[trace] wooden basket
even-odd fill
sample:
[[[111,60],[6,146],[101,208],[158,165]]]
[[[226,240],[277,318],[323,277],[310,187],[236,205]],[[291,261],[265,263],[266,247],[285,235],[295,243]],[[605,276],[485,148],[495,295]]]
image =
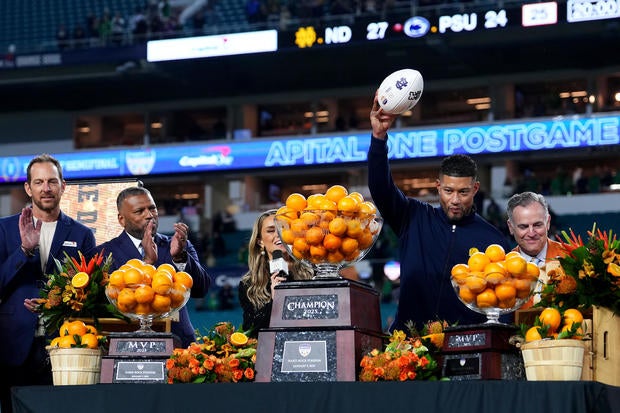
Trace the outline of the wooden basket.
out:
[[[577,381],[581,379],[583,365],[585,344],[582,340],[568,339],[558,339],[554,340],[539,340],[527,343],[521,346],[527,380],[534,381]]]
[[[57,348],[47,347],[50,356],[54,385],[76,385],[95,384],[99,382],[101,363],[101,349],[73,348]]]

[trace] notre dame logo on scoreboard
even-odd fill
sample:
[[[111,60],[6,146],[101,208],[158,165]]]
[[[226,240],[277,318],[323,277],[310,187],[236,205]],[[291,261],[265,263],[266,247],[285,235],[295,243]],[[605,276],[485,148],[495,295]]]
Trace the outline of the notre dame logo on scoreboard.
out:
[[[139,181],[133,180],[129,181],[110,181],[68,183],[60,203],[61,208],[64,213],[93,230],[98,245],[119,235],[123,230],[118,221],[118,213],[116,205],[116,199],[120,191],[128,187],[142,185]]]

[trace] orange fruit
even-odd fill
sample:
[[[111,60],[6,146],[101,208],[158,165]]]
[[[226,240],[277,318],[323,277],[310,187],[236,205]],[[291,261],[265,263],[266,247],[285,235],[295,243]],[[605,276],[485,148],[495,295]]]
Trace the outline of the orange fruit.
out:
[[[124,264],[130,267],[141,269],[142,267],[145,263],[141,260],[137,258],[133,258],[129,260]]]
[[[347,195],[338,201],[337,206],[338,211],[342,213],[342,215],[351,216],[358,211],[358,205],[360,201],[359,200],[349,195]]]
[[[350,193],[347,195],[355,199],[360,203],[364,202],[364,198],[362,194],[356,191],[354,191]]]
[[[142,273],[140,269],[134,268],[128,268],[124,273],[124,281],[126,285],[131,285],[140,284],[142,283],[144,278]]]
[[[364,201],[360,203],[359,204],[359,211],[362,216],[371,215],[376,214],[377,210],[377,209],[373,202],[369,201]]]
[[[355,219],[352,219],[347,222],[347,230],[346,235],[349,237],[358,239],[357,238],[361,235],[362,231],[362,228],[359,220]]]
[[[318,202],[318,209],[322,211],[336,211],[337,209],[337,203],[328,199],[323,199]]]
[[[479,293],[483,291],[486,287],[487,283],[486,279],[483,278],[476,275],[469,275],[465,280],[465,285],[471,292],[475,293]]]
[[[171,274],[169,275],[173,275],[176,273],[176,269],[172,264],[166,263],[162,263],[157,267],[157,271],[161,271],[162,270],[167,271]]]
[[[525,274],[527,269],[527,261],[519,255],[518,256],[514,256],[506,259],[504,263],[504,267],[510,274],[517,275]]]
[[[49,345],[52,347],[57,347],[59,346],[59,342],[61,337],[54,337],[56,338],[52,339]]]
[[[498,300],[498,307],[504,309],[512,309],[516,304],[516,297],[513,297],[513,298],[506,300]]]
[[[540,273],[540,269],[535,263],[531,262],[527,262],[526,265],[526,276],[533,280],[537,280],[539,277]]]
[[[459,296],[464,302],[469,303],[473,303],[476,297],[476,294],[472,292],[469,288],[463,285],[462,284],[459,288]]]
[[[137,303],[141,304],[142,303],[148,303],[152,302],[155,293],[152,287],[148,285],[143,285],[135,289],[134,294]]]
[[[348,191],[344,186],[340,185],[334,185],[330,187],[329,187],[325,193],[325,197],[331,201],[337,203],[339,200],[348,195]]]
[[[95,336],[98,335],[98,331],[97,330],[94,326],[88,324],[86,325],[87,333],[88,334],[94,334]]]
[[[306,209],[313,210],[320,210],[320,204],[327,199],[324,194],[313,194],[307,197],[307,205]]]
[[[358,249],[356,249],[356,250],[349,254],[345,255],[344,260],[348,262],[353,262],[358,258],[360,254],[360,250]]]
[[[451,275],[453,276],[463,274],[469,274],[469,268],[467,264],[461,263],[457,263],[459,264],[454,265],[451,270]]]
[[[305,238],[303,238],[299,237],[294,240],[293,244],[293,248],[296,250],[300,252],[304,252],[309,251],[310,247]]]
[[[511,258],[516,257],[520,257],[521,255],[516,251],[511,251],[507,253],[506,253],[504,261],[505,261]]]
[[[76,335],[81,336],[87,333],[87,329],[86,325],[83,321],[79,320],[69,322],[66,326],[67,334],[71,336]]]
[[[282,222],[286,223],[290,223],[291,220],[298,218],[298,216],[297,212],[285,206],[281,206],[276,212],[276,219]]]
[[[174,274],[173,275],[173,281],[176,285],[177,282],[183,285],[187,289],[191,289],[193,285],[193,280],[192,276],[188,273],[184,271],[179,271]]]
[[[152,314],[153,312],[150,302],[146,302],[148,303],[138,303],[134,309],[133,312],[137,314],[145,315],[148,314]]]
[[[284,243],[288,244],[292,244],[295,238],[295,236],[292,230],[288,229],[283,229],[281,232],[281,239]]]
[[[503,247],[501,245],[497,244],[490,244],[485,250],[485,254],[489,258],[491,262],[496,262],[503,261],[505,258],[505,251]]]
[[[319,227],[314,227],[310,228],[306,231],[305,238],[308,244],[312,246],[316,245],[320,245],[322,243],[324,236],[323,230]]]
[[[498,299],[493,289],[488,288],[478,294],[476,298],[476,304],[479,308],[483,308],[496,307],[498,303]]]
[[[142,268],[143,275],[150,279],[152,279],[153,274],[157,271],[156,267],[154,265],[145,263]]]
[[[130,312],[135,306],[137,304],[133,290],[129,288],[124,288],[119,292],[117,300],[117,305],[121,312]]]
[[[76,346],[77,344],[73,335],[67,335],[60,337],[60,338],[57,343],[59,348],[70,348]]]
[[[531,280],[527,279],[516,278],[512,280],[515,287],[517,291],[517,297],[520,298],[525,298],[529,296],[531,292],[532,287],[532,283]]]
[[[310,248],[310,253],[311,257],[317,259],[321,259],[327,256],[327,252],[326,248],[322,245],[311,245]]]
[[[500,302],[510,302],[516,299],[517,293],[516,287],[514,285],[506,283],[496,285],[494,290],[497,297]]]
[[[475,272],[484,271],[486,265],[490,263],[490,259],[482,252],[479,251],[472,254],[469,258],[467,264],[471,272]]]
[[[359,244],[357,240],[352,238],[347,237],[342,240],[341,248],[340,249],[343,254],[345,256],[353,253],[358,250],[359,246]]]
[[[565,310],[563,314],[563,323],[566,325],[570,326],[574,323],[583,323],[584,318],[582,314],[579,310],[572,308]]]
[[[96,334],[88,333],[81,336],[81,345],[86,347],[90,349],[95,349],[99,347],[99,343]]]
[[[172,277],[166,272],[156,272],[153,276],[151,286],[154,292],[158,294],[167,294],[172,287]]]
[[[74,288],[78,288],[78,289],[86,287],[89,284],[90,280],[90,276],[85,272],[78,272],[73,276],[71,280],[71,284]]]
[[[111,285],[117,287],[121,289],[125,287],[124,275],[124,271],[120,270],[117,270],[112,272],[109,276],[109,285]]]
[[[305,258],[305,252],[300,251],[294,248],[292,250],[292,255],[299,260],[301,260]],[[308,247],[308,252],[309,250],[309,245]],[[305,243],[305,240],[304,241]]]
[[[529,343],[530,342],[540,340],[542,339],[542,337],[539,330],[539,327],[535,326],[529,328],[526,333],[525,336],[525,341]]]
[[[324,236],[326,237],[323,240],[323,246],[329,251],[335,251],[339,249],[342,243],[342,239],[340,237],[330,233]]]
[[[308,227],[310,227],[316,225],[319,221],[319,217],[317,214],[313,212],[306,211],[302,213],[301,212],[300,219],[304,221]]]
[[[59,329],[59,336],[64,336],[68,334],[68,326],[70,322],[71,321],[65,320]]]
[[[285,204],[288,208],[294,211],[301,211],[306,208],[307,204],[307,200],[306,200],[305,196],[299,193],[291,193],[287,198]]]
[[[328,252],[327,259],[328,262],[333,263],[338,263],[343,261],[344,259],[344,255],[338,250],[339,251],[334,251]]]
[[[540,322],[544,325],[550,326],[549,327],[550,332],[556,332],[560,326],[562,319],[562,317],[558,309],[551,307],[547,307],[540,313],[539,318]]]
[[[230,335],[229,340],[232,345],[237,346],[242,346],[248,343],[249,338],[243,333],[239,332],[235,332]]]
[[[569,338],[578,339],[582,339],[584,334],[583,335],[583,330],[580,326],[575,330],[575,334],[569,335]],[[569,331],[572,329],[572,324],[570,325],[564,325],[561,329],[561,333]]]
[[[373,236],[369,229],[364,229],[358,238],[358,246],[360,250],[365,250],[371,247],[373,243]]]
[[[159,294],[155,294],[153,301],[151,304],[152,309],[158,313],[165,313],[171,310],[171,298],[168,296]]]
[[[176,309],[184,302],[187,289],[184,285],[177,282],[173,282],[173,287],[170,292],[169,296],[171,300],[171,307]]]
[[[340,217],[336,217],[329,223],[329,227],[328,228],[330,232],[331,233],[338,236],[341,236],[345,234],[347,230],[347,224],[344,218]]]
[[[305,221],[299,218],[292,221],[291,220],[290,228],[293,232],[295,236],[303,236],[308,228],[308,226]]]

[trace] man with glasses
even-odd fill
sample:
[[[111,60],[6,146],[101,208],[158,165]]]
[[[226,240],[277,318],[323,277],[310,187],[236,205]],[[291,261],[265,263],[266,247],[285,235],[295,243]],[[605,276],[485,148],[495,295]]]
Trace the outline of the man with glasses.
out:
[[[545,270],[547,262],[555,260],[559,257],[566,254],[560,243],[549,238],[548,234],[551,223],[551,218],[547,202],[543,195],[532,192],[524,192],[513,195],[509,200],[507,205],[508,227],[518,245],[513,249],[528,261],[536,263],[541,269]],[[539,300],[539,296],[535,295],[520,309],[526,309]],[[546,271],[542,271],[541,276],[541,282],[546,282]],[[542,283],[537,286],[536,292],[540,292]]]
[[[388,130],[397,116],[385,113],[380,107],[376,95],[370,115],[372,134],[368,155],[368,185],[373,199],[385,221],[398,236],[401,271],[399,300],[395,318],[390,330],[407,330],[406,324],[410,321],[420,330],[427,321],[438,319],[461,325],[483,323],[487,318],[467,308],[460,300],[451,285],[451,268],[458,263],[467,263],[470,248],[474,247],[483,252],[489,244],[499,244],[507,251],[509,247],[506,239],[499,230],[490,224],[475,211],[474,198],[480,187],[477,177],[477,164],[467,155],[452,155],[442,161],[436,185],[440,205],[436,207],[405,195],[394,183],[388,161]],[[501,321],[510,321],[507,317]]]

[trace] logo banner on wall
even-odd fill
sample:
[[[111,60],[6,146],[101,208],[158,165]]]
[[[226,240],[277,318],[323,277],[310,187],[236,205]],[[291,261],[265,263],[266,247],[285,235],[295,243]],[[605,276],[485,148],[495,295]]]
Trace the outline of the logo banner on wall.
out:
[[[72,180],[136,177],[159,174],[179,174],[299,166],[310,166],[365,162],[370,140],[370,130],[350,134],[268,139],[258,139],[240,142],[235,141],[213,144],[189,145],[143,148],[132,150],[104,150],[95,152],[77,151],[68,153],[54,154],[62,164],[65,179]],[[432,128],[412,128],[391,131],[388,142],[390,159],[409,159],[441,157],[459,153],[471,155],[501,153],[512,153],[537,150],[558,150],[585,147],[616,145],[620,143],[620,115],[559,118],[520,122],[473,124]],[[32,156],[0,157],[0,183],[22,182],[26,180],[26,168]]]

